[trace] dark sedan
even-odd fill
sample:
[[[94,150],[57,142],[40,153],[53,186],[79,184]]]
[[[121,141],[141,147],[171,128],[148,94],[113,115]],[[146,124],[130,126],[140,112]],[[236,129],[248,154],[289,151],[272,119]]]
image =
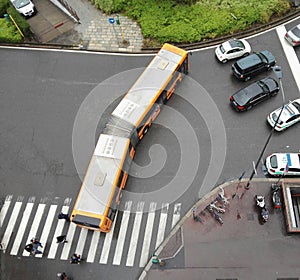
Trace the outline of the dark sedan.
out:
[[[270,77],[268,77],[261,80],[257,81],[242,89],[237,92],[230,97],[230,102],[234,109],[238,111],[244,111],[250,109],[257,104],[277,94],[279,90],[279,86],[276,80]]]

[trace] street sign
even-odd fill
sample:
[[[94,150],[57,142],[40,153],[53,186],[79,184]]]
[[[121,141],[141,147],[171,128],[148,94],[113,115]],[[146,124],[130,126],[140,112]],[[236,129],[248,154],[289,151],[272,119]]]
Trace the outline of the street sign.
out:
[[[109,18],[108,20],[110,24],[114,24],[115,23],[115,19],[113,18]]]

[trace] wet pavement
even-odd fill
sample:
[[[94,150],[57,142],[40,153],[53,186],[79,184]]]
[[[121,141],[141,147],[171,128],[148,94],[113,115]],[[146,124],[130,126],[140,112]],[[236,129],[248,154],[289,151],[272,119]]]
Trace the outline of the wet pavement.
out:
[[[252,181],[249,191],[245,189],[246,182],[237,183],[238,181],[222,184],[229,204],[223,206],[226,212],[220,215],[224,222],[223,224],[218,223],[214,218],[205,208],[209,203],[215,200],[221,189],[218,187],[208,194],[195,205],[195,213],[200,214],[201,222],[193,220],[192,210],[180,221],[156,252],[160,259],[164,259],[166,263],[164,267],[154,264],[150,261],[139,278],[148,280],[161,279],[167,280],[186,279],[216,279],[220,280],[237,279],[255,280],[260,279],[266,280],[271,279],[298,279],[300,272],[298,263],[299,249],[299,240],[300,236],[287,234],[283,211],[279,209],[274,210],[271,203],[270,188],[271,184],[276,179],[256,179]],[[265,196],[270,215],[269,221],[263,223],[260,219],[259,212],[255,204],[255,194],[261,194]]]

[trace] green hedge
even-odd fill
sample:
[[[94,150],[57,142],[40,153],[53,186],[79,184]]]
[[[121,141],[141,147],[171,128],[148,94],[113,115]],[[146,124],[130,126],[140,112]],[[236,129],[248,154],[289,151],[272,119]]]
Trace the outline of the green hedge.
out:
[[[21,36],[12,22],[8,22],[5,18],[0,18],[0,42],[13,43],[19,43],[23,41]]]
[[[274,16],[281,16],[290,10],[290,4],[288,0],[250,0],[246,1],[236,0],[201,0],[196,2],[192,0],[100,0],[91,0],[98,8],[108,14],[120,12],[137,21],[140,25],[145,39],[154,39],[161,43],[167,42],[182,43],[195,42],[227,34],[232,34],[238,31],[242,31],[254,24],[261,24],[266,23]]]
[[[30,26],[27,22],[25,18],[12,6],[11,6],[7,9],[7,13],[12,16],[14,20],[17,24],[20,29],[24,35],[26,37],[30,37],[32,33],[31,34]]]
[[[9,6],[9,1],[7,0],[0,0],[0,18],[3,18],[5,13],[6,13],[6,11]]]

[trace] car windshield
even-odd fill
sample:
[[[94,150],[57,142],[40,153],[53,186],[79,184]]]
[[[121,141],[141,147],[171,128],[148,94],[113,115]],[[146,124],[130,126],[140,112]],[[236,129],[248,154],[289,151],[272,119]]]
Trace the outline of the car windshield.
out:
[[[262,81],[258,81],[257,84],[262,88],[264,92],[268,92],[269,90],[268,86],[263,82]]]
[[[249,98],[246,93],[246,91],[240,91],[238,94],[234,95],[234,98],[237,103],[242,106],[246,104],[249,100]]]
[[[296,27],[292,29],[292,32],[298,37],[300,37],[300,29],[297,25]]]
[[[225,50],[222,44],[220,46],[220,50],[224,55],[225,51]]]
[[[272,118],[275,123],[278,117],[277,114],[275,112],[272,114]],[[278,122],[276,122],[280,125],[284,123],[283,122],[282,120],[278,120]]]
[[[18,0],[14,1],[14,3],[15,7],[19,9],[29,4],[30,3],[29,0]]]
[[[240,48],[244,49],[245,48],[243,42],[239,40],[230,40],[229,42],[231,47],[234,48]]]
[[[271,156],[270,161],[271,167],[274,168],[278,168],[278,164],[276,155],[272,155],[274,156]]]
[[[263,61],[264,63],[268,63],[268,61],[266,57],[261,53],[255,53],[260,57],[261,61]]]
[[[294,107],[298,110],[299,113],[300,111],[300,104],[297,102],[295,101],[292,103]]]

